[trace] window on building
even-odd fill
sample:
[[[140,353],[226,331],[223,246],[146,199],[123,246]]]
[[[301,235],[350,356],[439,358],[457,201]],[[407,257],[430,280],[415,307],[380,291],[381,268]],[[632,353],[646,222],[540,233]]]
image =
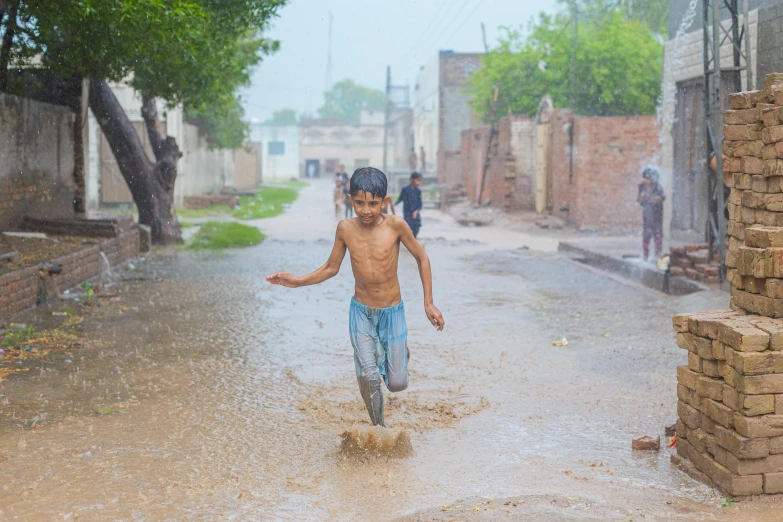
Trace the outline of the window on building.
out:
[[[281,141],[268,141],[268,155],[272,156],[273,155],[285,155],[285,142]]]

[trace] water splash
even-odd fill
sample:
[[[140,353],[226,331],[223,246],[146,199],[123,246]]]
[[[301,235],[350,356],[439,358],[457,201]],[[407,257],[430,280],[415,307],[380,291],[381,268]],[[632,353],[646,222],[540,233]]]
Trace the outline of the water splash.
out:
[[[112,271],[111,270],[111,265],[108,258],[105,253],[106,252],[100,251],[100,255],[105,265],[105,272],[111,275]]]

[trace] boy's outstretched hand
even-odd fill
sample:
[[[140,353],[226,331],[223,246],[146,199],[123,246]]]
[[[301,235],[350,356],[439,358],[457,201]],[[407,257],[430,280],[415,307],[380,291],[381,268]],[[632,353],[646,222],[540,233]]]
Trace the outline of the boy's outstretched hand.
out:
[[[287,272],[277,272],[277,273],[267,276],[266,280],[272,284],[280,285],[286,287],[291,288],[295,288],[299,286],[299,278]]]
[[[425,304],[425,312],[429,320],[438,331],[442,331],[445,325],[445,322],[441,313],[438,309],[434,304]]]

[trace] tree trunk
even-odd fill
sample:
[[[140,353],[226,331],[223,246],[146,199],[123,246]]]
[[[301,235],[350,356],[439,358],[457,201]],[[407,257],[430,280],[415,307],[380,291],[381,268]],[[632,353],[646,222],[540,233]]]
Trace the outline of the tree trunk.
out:
[[[79,107],[74,111],[75,115],[73,127],[74,139],[74,169],[73,178],[75,186],[73,205],[74,212],[78,214],[83,214],[86,212],[85,195],[85,166],[83,132],[84,132],[84,117],[83,96],[79,96]],[[81,81],[79,85],[84,85]]]
[[[2,44],[0,48],[0,92],[6,91],[8,82],[8,68],[10,60],[10,53],[15,33],[17,12],[16,6],[12,6],[8,11],[8,18],[5,24],[5,31],[3,37]]]
[[[139,213],[139,223],[150,226],[153,242],[157,244],[167,244],[181,241],[181,230],[173,211],[173,194],[177,171],[177,161],[181,154],[174,138],[169,136],[164,139],[159,132],[160,125],[154,99],[143,94],[143,102],[142,113],[155,157],[154,163],[148,160],[138,135],[107,83],[102,80],[90,79],[89,104],[106,138],[118,164],[119,169],[129,188]]]

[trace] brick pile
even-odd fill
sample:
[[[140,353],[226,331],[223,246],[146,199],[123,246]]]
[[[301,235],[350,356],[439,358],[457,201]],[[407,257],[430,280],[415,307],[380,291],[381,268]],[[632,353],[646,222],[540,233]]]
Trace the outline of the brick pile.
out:
[[[727,276],[731,286],[731,310],[676,315],[673,320],[678,346],[688,351],[688,366],[678,367],[677,454],[672,460],[691,475],[733,496],[783,493],[783,74],[767,75],[764,90],[731,94],[724,122],[724,181],[730,188],[728,233]]]
[[[670,254],[669,272],[673,275],[684,277],[707,283],[716,284],[720,283],[718,259],[718,254],[716,254],[710,259],[707,245],[689,245],[680,247],[672,247]]]

